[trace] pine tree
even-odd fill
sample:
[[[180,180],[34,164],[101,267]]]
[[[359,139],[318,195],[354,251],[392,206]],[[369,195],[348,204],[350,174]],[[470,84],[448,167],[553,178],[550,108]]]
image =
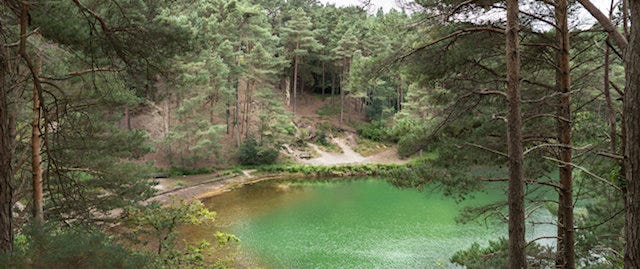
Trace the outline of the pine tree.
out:
[[[313,24],[305,11],[301,8],[298,8],[292,11],[290,20],[286,22],[285,27],[282,28],[283,35],[283,42],[285,43],[292,61],[293,69],[293,90],[292,88],[293,97],[291,102],[294,117],[296,113],[299,69],[301,61],[312,51],[319,49],[319,44],[315,37],[313,30]]]
[[[357,49],[358,41],[355,36],[352,29],[349,29],[342,37],[338,43],[338,45],[334,51],[338,59],[340,60],[339,65],[342,69],[341,77],[340,90],[341,109],[340,114],[340,123],[343,123],[344,119],[345,92],[348,84],[350,68],[352,59],[354,54]]]

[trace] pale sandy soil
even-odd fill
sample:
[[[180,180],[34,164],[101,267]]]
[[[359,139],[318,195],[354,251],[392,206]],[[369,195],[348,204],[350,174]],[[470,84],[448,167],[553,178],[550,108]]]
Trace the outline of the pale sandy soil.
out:
[[[165,205],[172,200],[193,200],[213,196],[243,185],[274,178],[274,176],[268,176],[256,177],[252,175],[255,170],[245,170],[240,174],[235,174],[221,177],[214,174],[162,179],[159,182],[158,189],[166,189],[165,191],[159,192],[156,196],[149,199],[145,202],[151,202],[155,201]],[[185,182],[189,182],[188,186],[175,187],[176,181]],[[192,182],[194,179],[197,183]]]
[[[309,143],[310,146],[321,156],[319,157],[306,160],[302,159],[297,160],[302,163],[313,165],[328,165],[355,164],[374,164],[378,163],[383,164],[400,164],[408,162],[408,160],[403,160],[398,157],[397,149],[394,147],[380,153],[367,157],[365,157],[354,151],[351,145],[354,139],[352,134],[344,138],[333,138],[332,142],[342,149],[342,153],[327,152],[322,150],[316,145]]]

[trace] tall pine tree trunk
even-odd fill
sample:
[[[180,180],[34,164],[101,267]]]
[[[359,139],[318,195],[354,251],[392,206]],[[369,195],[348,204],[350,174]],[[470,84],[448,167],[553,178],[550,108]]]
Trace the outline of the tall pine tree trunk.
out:
[[[398,90],[397,103],[397,110],[399,113],[402,109],[403,93],[403,84],[402,77],[400,76],[398,76],[399,80]]]
[[[333,71],[331,74],[331,105],[334,105],[335,101],[335,90],[336,82],[335,84],[336,77]]]
[[[605,48],[604,73],[604,89],[603,89],[605,97],[607,109],[607,119],[609,124],[610,148],[612,153],[617,153],[617,147],[616,112],[613,106],[613,101],[611,97],[610,86],[610,49],[608,45]],[[609,44],[610,38],[607,38],[607,44]]]
[[[617,153],[617,147],[616,111],[613,105],[613,101],[611,97],[610,86],[610,68],[611,62],[610,60],[611,50],[609,46],[611,39],[609,34],[606,41],[605,51],[604,68],[604,87],[603,92],[605,96],[606,103],[607,109],[607,117],[609,124],[610,132],[609,130],[610,140],[610,149],[612,153]],[[609,20],[613,20],[614,1],[611,1],[609,16]]]
[[[293,84],[293,101],[292,99],[293,107],[293,112],[294,118],[296,114],[297,98],[297,84],[298,78],[297,80],[298,74],[298,56],[294,56],[294,65]],[[299,48],[299,44],[298,44],[296,48]]]
[[[13,169],[12,165],[15,145],[16,132],[15,111],[13,103],[11,86],[7,80],[7,73],[9,69],[7,48],[4,44],[0,44],[0,127],[0,254],[12,252],[13,246],[13,223],[12,216],[13,195],[14,189],[12,185],[13,173]],[[4,28],[2,24],[0,28]]]
[[[343,60],[342,74],[340,80],[340,122],[342,125],[344,118],[344,105],[345,99],[344,101],[345,95],[344,90],[346,82],[347,66],[347,60],[345,57]]]
[[[626,148],[625,165],[627,185],[626,231],[625,268],[640,268],[640,1],[629,1],[629,5],[631,22],[629,45],[625,55],[626,59],[626,85],[623,108],[624,112],[624,121],[626,129]]]
[[[42,163],[41,148],[41,105],[40,94],[36,83],[34,80],[33,91],[33,106],[32,110],[33,114],[32,126],[31,147],[32,153],[31,157],[32,175],[32,198],[33,196],[32,212],[34,220],[40,224],[44,224],[43,205],[43,173],[41,163]],[[39,77],[40,75],[42,63],[38,56],[34,77]]]
[[[325,94],[325,63],[323,60],[322,65],[322,84],[321,82],[322,99],[324,102]]]
[[[509,268],[514,269],[526,268],[525,237],[524,181],[523,160],[522,129],[520,78],[519,29],[519,22],[518,15],[519,11],[518,0],[506,0],[507,15],[506,46],[507,93],[509,106],[508,123],[509,189],[508,197],[509,213]]]
[[[573,192],[571,136],[571,107],[570,84],[569,33],[567,21],[567,0],[556,0],[555,13],[557,27],[558,53],[557,88],[562,94],[560,98],[560,105],[558,108],[558,139],[563,146],[560,149],[560,162],[559,175],[561,188],[559,192],[558,225],[558,238],[556,264],[556,268],[575,268],[575,258],[573,216]]]

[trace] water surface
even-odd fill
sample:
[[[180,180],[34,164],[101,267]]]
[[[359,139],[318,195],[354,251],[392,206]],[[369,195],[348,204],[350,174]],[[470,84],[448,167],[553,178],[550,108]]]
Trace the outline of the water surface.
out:
[[[400,190],[391,186],[383,180],[367,179],[322,182],[318,181],[284,181],[259,183],[204,200],[209,208],[218,212],[217,227],[189,231],[189,237],[195,240],[209,237],[217,229],[233,233],[242,240],[240,262],[249,267],[286,268],[453,268],[448,260],[455,251],[467,248],[475,241],[485,245],[487,241],[507,236],[507,226],[497,221],[487,221],[462,224],[455,221],[464,205],[481,205],[504,199],[503,190],[495,190],[477,194],[474,198],[459,204],[435,191]],[[554,232],[554,227],[528,227],[530,238]],[[541,211],[536,218],[540,220],[550,220],[550,214]]]

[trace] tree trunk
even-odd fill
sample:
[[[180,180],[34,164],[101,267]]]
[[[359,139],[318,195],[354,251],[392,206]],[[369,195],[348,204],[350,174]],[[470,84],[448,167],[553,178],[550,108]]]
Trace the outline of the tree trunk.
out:
[[[340,122],[342,125],[344,118],[344,101],[345,95],[344,90],[346,82],[347,64],[347,58],[343,58],[342,74],[340,80],[340,103],[341,101],[340,108]]]
[[[241,143],[241,130],[239,129],[240,113],[240,97],[239,84],[240,84],[238,80],[237,79],[234,86],[235,90],[235,101],[234,116],[234,120],[233,125],[236,138],[236,144],[238,148],[240,147]]]
[[[300,76],[300,84],[299,89],[300,87],[300,94],[299,92],[301,99],[305,100],[304,98],[304,88],[305,84],[304,77],[302,76]],[[308,103],[305,101],[304,104]]]
[[[610,89],[610,49],[608,45],[605,48],[604,73],[604,93],[606,102],[607,110],[607,117],[609,124],[610,132],[609,130],[610,140],[610,149],[612,153],[617,153],[617,146],[616,113],[611,96]],[[609,42],[610,38],[607,38],[607,45]]]
[[[526,268],[525,237],[524,183],[522,132],[521,100],[520,87],[520,64],[519,43],[518,39],[519,35],[519,22],[518,15],[519,11],[518,0],[506,0],[507,15],[506,46],[507,93],[509,106],[508,123],[508,144],[509,166],[509,191],[508,195],[509,215],[509,268],[514,269]]]
[[[124,109],[124,115],[125,125],[128,131],[129,129],[129,132],[132,128],[131,127],[130,113],[130,110],[128,105],[126,105]]]
[[[247,88],[246,98],[245,103],[246,101],[245,121],[244,126],[245,124],[245,139],[249,138],[250,131],[250,127],[252,111],[252,98],[253,90],[255,87],[255,80],[252,80],[248,83]]]
[[[631,21],[629,45],[625,54],[626,70],[626,85],[623,108],[624,112],[624,121],[626,129],[626,147],[625,164],[627,187],[626,230],[625,268],[640,268],[640,104],[640,1],[629,1],[629,5]]]
[[[340,85],[342,86],[340,88],[340,121],[341,125],[343,123],[344,113],[344,91],[343,86],[345,85]],[[341,83],[341,84],[343,84],[342,81],[343,80],[345,79],[341,79]]]
[[[558,238],[556,264],[556,268],[575,268],[574,228],[573,213],[573,191],[572,168],[571,164],[572,160],[571,137],[571,107],[570,84],[570,60],[569,33],[567,19],[567,0],[556,0],[555,13],[557,28],[558,26],[557,36],[559,48],[558,55],[557,88],[562,94],[560,100],[560,105],[558,108],[558,139],[563,146],[560,149],[560,163],[559,173],[561,189],[559,191],[558,226]]]
[[[334,99],[335,93],[335,85],[336,87],[335,79],[335,75],[332,71],[331,78],[331,105],[334,105],[335,101]]]
[[[292,102],[293,106],[293,112],[294,118],[296,114],[297,98],[297,86],[298,66],[298,56],[294,56],[294,66],[293,85],[293,98]],[[296,47],[297,50],[299,47],[299,42]]]
[[[322,80],[321,87],[322,99],[324,102],[325,94],[325,63],[323,60],[322,65]]]
[[[170,131],[171,109],[171,96],[170,94],[165,102],[164,116],[163,120],[164,134],[166,138],[168,136]]]
[[[399,113],[402,109],[403,93],[403,87],[402,82],[403,84],[402,78],[400,75],[399,77],[398,93],[397,100],[397,110]]]
[[[605,51],[604,68],[604,88],[603,90],[605,97],[607,109],[607,118],[609,123],[610,133],[609,131],[610,139],[610,147],[612,153],[617,153],[617,141],[616,118],[616,111],[613,106],[613,102],[611,97],[610,88],[610,60],[611,50],[609,46],[611,38],[609,34],[606,41]],[[610,6],[609,19],[613,21],[614,1],[612,0]]]
[[[5,44],[0,44],[0,62],[1,66],[0,71],[0,164],[0,254],[8,253],[12,251],[13,247],[13,223],[12,216],[13,194],[14,190],[12,185],[13,173],[13,169],[12,165],[14,153],[16,131],[14,110],[11,98],[11,87],[6,80],[6,73],[9,69],[8,59],[8,55]]]
[[[31,157],[32,175],[32,192],[33,198],[32,211],[34,220],[40,224],[44,224],[43,205],[43,172],[41,164],[42,163],[41,148],[41,131],[40,127],[41,119],[41,105],[40,94],[35,81],[34,80],[33,95],[33,109],[32,107],[33,115],[32,126],[31,147],[32,153]],[[39,57],[35,60],[37,61],[34,77],[39,77],[40,75],[42,63]]]

